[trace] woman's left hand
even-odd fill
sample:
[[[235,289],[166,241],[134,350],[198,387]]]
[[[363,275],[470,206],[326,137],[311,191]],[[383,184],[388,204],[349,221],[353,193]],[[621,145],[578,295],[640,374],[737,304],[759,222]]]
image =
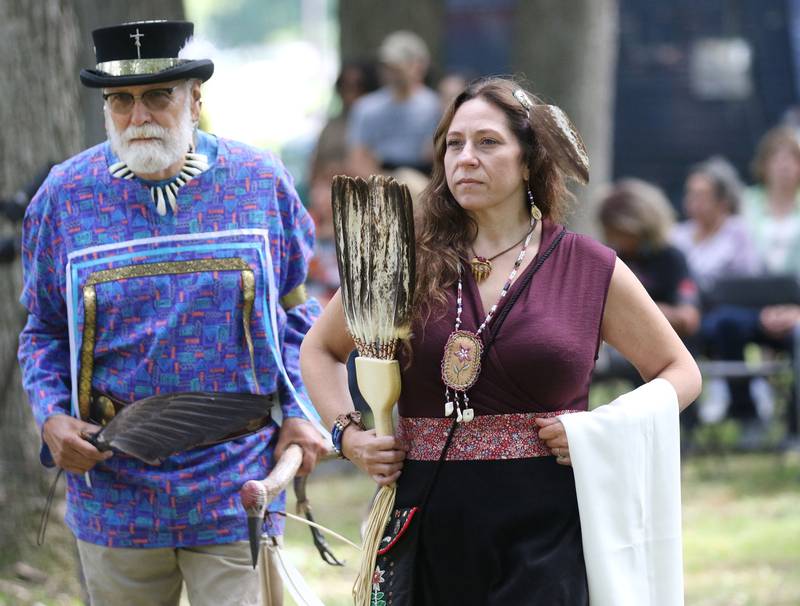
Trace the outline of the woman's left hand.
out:
[[[571,466],[571,460],[569,450],[569,446],[565,428],[558,418],[553,417],[536,418],[535,421],[539,428],[539,437],[546,445],[556,457],[556,462],[562,465]]]

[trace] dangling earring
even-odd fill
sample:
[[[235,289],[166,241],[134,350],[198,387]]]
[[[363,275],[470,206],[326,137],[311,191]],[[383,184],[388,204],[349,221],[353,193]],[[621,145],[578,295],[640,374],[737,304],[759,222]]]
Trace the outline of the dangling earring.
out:
[[[534,198],[529,184],[527,184],[527,194],[530,206],[530,211],[531,217],[537,221],[540,221],[542,218],[542,214],[540,209],[536,206]]]

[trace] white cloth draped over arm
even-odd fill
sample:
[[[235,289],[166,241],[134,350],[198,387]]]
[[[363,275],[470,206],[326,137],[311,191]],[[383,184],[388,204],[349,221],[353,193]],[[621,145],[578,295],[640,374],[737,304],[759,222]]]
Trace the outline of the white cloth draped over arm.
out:
[[[681,521],[680,458],[677,396],[674,387],[665,379],[656,379],[593,411],[560,416],[568,437],[570,455],[574,471],[591,606],[682,606],[684,602]]]

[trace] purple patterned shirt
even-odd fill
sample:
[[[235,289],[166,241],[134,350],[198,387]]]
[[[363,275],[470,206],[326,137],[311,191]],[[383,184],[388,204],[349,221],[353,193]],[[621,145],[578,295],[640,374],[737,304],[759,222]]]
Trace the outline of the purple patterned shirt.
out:
[[[304,282],[314,237],[313,223],[300,202],[288,173],[274,156],[239,143],[199,133],[199,149],[208,151],[210,168],[183,186],[177,193],[178,212],[159,216],[144,182],[112,177],[107,168],[117,160],[105,142],[55,166],[30,205],[24,223],[23,250],[24,285],[21,300],[30,314],[20,338],[19,357],[25,385],[38,426],[55,414],[77,414],[86,398],[86,376],[91,388],[129,402],[159,393],[198,391],[280,393],[282,417],[316,417],[302,385],[299,370],[299,344],[320,310],[314,299],[283,309],[277,302]],[[247,524],[237,492],[245,481],[264,477],[272,466],[277,427],[274,421],[258,433],[214,446],[178,453],[156,467],[119,453],[90,471],[91,487],[81,475],[67,473],[67,522],[80,540],[116,547],[177,547],[247,540]],[[273,534],[282,532],[280,518],[270,515],[266,530]],[[48,448],[43,446],[42,463],[53,465]],[[284,509],[283,497],[273,504],[272,511]],[[248,331],[254,345],[252,356],[245,337]],[[255,277],[247,291],[244,274]]]

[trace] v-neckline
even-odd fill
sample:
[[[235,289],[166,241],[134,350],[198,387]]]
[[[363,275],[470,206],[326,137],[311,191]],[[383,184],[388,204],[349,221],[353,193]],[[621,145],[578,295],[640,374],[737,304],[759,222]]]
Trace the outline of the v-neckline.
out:
[[[499,303],[494,315],[496,317],[528,273],[533,270],[540,254],[550,246],[555,230],[551,221],[547,219],[542,219],[541,224],[541,234],[538,249],[532,260],[528,264],[516,277],[505,296]],[[466,281],[470,296],[472,296],[476,302],[475,306],[479,316],[475,318],[476,323],[475,330],[485,320],[487,313],[484,307],[479,288],[476,280],[469,268],[465,266],[462,260],[462,275],[467,275]],[[491,331],[493,322],[486,327],[487,331]]]

